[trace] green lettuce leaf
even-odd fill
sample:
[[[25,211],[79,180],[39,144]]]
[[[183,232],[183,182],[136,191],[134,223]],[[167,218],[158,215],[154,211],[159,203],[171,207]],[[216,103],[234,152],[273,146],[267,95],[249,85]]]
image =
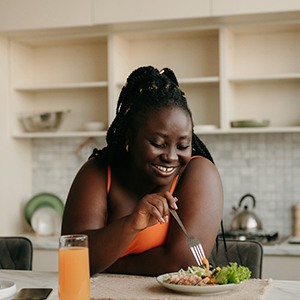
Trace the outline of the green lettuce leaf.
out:
[[[229,265],[221,268],[214,276],[216,278],[216,282],[219,284],[226,284],[233,283],[237,284],[245,280],[249,279],[251,275],[251,271],[246,267],[242,266],[240,266],[236,263],[230,263]]]

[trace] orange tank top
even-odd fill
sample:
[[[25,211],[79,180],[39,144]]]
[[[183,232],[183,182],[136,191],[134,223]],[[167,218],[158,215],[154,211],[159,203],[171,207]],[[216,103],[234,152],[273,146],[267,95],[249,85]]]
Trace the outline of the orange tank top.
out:
[[[122,257],[131,254],[136,254],[141,253],[153,248],[164,245],[169,227],[170,222],[167,222],[162,224],[158,223],[139,232],[135,237],[121,256]],[[111,169],[108,165],[107,174],[107,193],[109,193],[111,184]],[[170,191],[171,195],[174,192],[179,176],[176,176],[172,184]],[[170,215],[168,219],[170,220]]]

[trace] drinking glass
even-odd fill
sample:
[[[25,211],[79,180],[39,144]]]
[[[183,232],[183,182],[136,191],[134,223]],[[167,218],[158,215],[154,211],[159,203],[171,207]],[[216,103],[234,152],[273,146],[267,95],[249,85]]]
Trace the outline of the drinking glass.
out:
[[[61,235],[59,242],[59,264],[58,287],[59,300],[90,300],[90,272],[89,263],[88,240],[87,235],[81,234],[76,234],[74,235]]]

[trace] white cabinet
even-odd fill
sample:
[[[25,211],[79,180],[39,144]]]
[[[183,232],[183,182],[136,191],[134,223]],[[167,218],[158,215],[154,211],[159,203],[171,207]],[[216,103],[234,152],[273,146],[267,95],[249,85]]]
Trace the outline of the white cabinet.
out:
[[[37,271],[58,272],[58,250],[48,249],[34,249],[33,252],[33,256],[32,269],[33,271]]]
[[[91,133],[82,131],[83,123],[89,121],[101,121],[109,125],[114,116],[116,104],[120,90],[130,72],[137,67],[144,65],[152,65],[158,68],[169,67],[174,70],[182,88],[185,92],[192,111],[195,125],[215,125],[215,130],[200,131],[204,134],[218,133],[263,132],[300,132],[300,62],[298,53],[300,53],[300,21],[286,22],[275,21],[266,23],[251,22],[246,24],[218,24],[212,20],[210,25],[193,25],[187,20],[182,20],[180,26],[175,26],[173,22],[159,23],[161,28],[147,29],[142,26],[130,31],[108,29],[101,32],[94,28],[87,28],[78,32],[74,29],[70,32],[60,32],[60,35],[47,35],[29,38],[12,39],[10,48],[11,62],[11,128],[13,137],[87,136]],[[55,133],[24,133],[18,121],[18,115],[21,111],[40,109],[47,110],[48,109],[71,110],[59,131]],[[270,119],[270,127],[260,128],[231,128],[230,122],[238,119]],[[92,135],[104,136],[105,132],[97,132]]]
[[[276,255],[265,255],[263,259],[263,267],[262,278],[268,279],[269,278],[281,280],[300,280],[300,275],[299,271],[300,267],[300,256]]]
[[[91,20],[92,0],[42,0],[44,1],[36,0],[28,0],[24,1],[14,0],[0,0],[0,30],[3,31],[16,30],[50,28],[57,28],[75,26],[82,26],[91,25]]]
[[[278,0],[253,0],[249,1],[233,0],[211,0],[211,15],[214,16],[239,15],[239,14],[268,13],[292,11],[300,10],[300,1],[296,0],[284,0],[286,1]]]
[[[153,0],[149,1],[131,0],[122,1],[118,0],[94,0],[93,19],[94,24],[108,24],[126,22],[148,21],[169,20],[190,18],[209,17],[210,15],[210,0],[190,0],[187,2],[180,0]]]

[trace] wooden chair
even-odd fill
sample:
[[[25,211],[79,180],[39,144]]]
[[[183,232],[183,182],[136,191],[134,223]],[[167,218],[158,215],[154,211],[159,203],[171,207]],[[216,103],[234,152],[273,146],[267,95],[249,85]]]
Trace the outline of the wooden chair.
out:
[[[226,251],[223,239],[219,239],[214,248],[208,261],[215,267],[220,266],[220,267],[228,265],[231,262],[236,262],[240,265],[248,267],[251,271],[251,278],[262,278],[263,253],[263,249],[262,244],[257,241],[253,240],[249,240],[243,241],[226,239],[226,245],[227,251]]]
[[[23,237],[18,237],[11,236],[9,237],[0,237],[0,269],[4,269],[27,270],[32,270],[32,262],[33,250],[31,241],[27,238]]]

